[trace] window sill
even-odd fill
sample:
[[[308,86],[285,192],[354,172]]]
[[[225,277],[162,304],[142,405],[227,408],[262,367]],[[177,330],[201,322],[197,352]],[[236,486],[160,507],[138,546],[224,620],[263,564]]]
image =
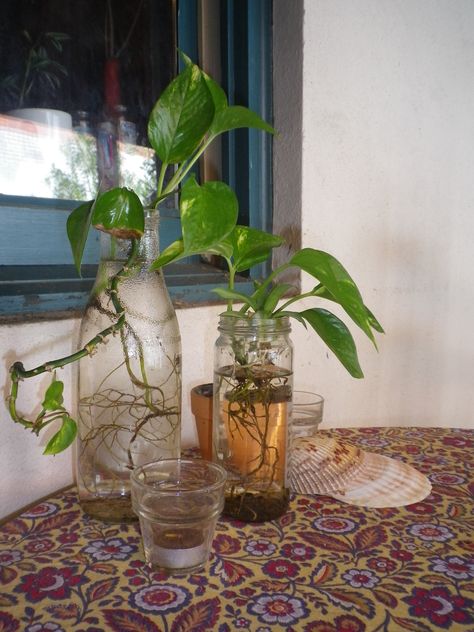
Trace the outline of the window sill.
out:
[[[4,281],[0,271],[0,324],[16,324],[24,322],[77,318],[82,315],[95,277],[96,266],[85,266],[83,279],[77,278],[72,285],[69,266],[36,266],[33,279],[31,270],[25,270],[22,280],[21,270],[16,270],[15,281]],[[209,305],[225,304],[211,289],[227,284],[226,273],[206,263],[171,264],[165,271],[167,286],[175,308],[180,309]],[[242,277],[236,280],[237,289],[245,293],[250,291],[252,287],[251,281]],[[5,272],[5,276],[11,275],[12,270]]]

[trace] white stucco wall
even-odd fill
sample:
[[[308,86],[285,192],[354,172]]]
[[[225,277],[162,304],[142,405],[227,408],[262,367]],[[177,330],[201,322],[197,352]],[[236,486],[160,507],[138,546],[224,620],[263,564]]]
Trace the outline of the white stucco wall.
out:
[[[326,397],[325,425],[442,425],[474,427],[474,329],[474,294],[471,276],[474,265],[474,178],[471,173],[474,162],[474,2],[465,0],[304,0],[304,19],[290,19],[290,13],[303,7],[301,1],[275,0],[276,53],[275,57],[276,126],[281,132],[275,143],[275,202],[280,212],[294,200],[301,208],[303,245],[324,249],[335,255],[350,270],[365,298],[387,330],[376,353],[363,335],[355,334],[366,379],[352,380],[316,338],[296,324],[293,331],[297,387],[315,389]],[[71,455],[43,457],[36,438],[9,422],[5,407],[0,408],[0,517],[72,480]],[[183,344],[183,443],[195,441],[193,421],[189,411],[189,388],[212,377],[212,347],[215,339],[218,307],[203,307],[178,311]],[[68,320],[0,327],[0,385],[6,382],[6,367],[16,355],[23,358],[27,367],[72,350],[78,321]],[[291,68],[300,58],[292,53],[297,42],[304,42],[302,86]],[[288,135],[292,140],[296,160],[288,160]],[[65,398],[70,402],[73,390],[68,387]],[[305,288],[312,284],[303,278]]]
[[[333,425],[356,424],[444,425],[474,427],[474,328],[474,287],[471,275],[474,268],[474,176],[474,3],[470,0],[306,0],[304,25],[302,205],[303,245],[316,245],[339,258],[358,282],[363,295],[386,329],[386,335],[379,338],[379,354],[358,334],[365,381],[350,380],[324,352],[306,351],[303,332],[296,339],[297,348],[303,350],[297,370],[302,380],[310,374],[327,399],[327,418]]]

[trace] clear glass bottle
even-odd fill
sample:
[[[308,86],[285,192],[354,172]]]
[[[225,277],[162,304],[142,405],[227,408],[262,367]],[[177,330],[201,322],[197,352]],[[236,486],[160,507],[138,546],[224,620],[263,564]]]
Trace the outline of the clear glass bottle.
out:
[[[158,211],[146,213],[144,234],[140,242],[137,259],[117,286],[117,297],[125,315],[125,323],[122,329],[98,345],[96,353],[81,360],[79,365],[78,421],[79,425],[76,460],[76,475],[81,505],[88,514],[106,521],[136,520],[131,506],[129,475],[134,467],[153,460],[179,457],[181,421],[181,347],[178,323],[161,271],[150,271],[149,267],[158,254]],[[116,239],[103,232],[101,236],[101,259],[95,283],[81,325],[81,346],[118,319],[108,283],[124,266],[130,251],[130,241]]]
[[[220,335],[215,344],[214,370],[213,453],[213,459],[223,465],[228,473],[224,513],[237,519],[248,522],[259,522],[279,517],[287,510],[289,499],[287,476],[287,457],[288,427],[291,410],[292,388],[292,344],[289,337],[291,328],[287,317],[271,319],[241,318],[225,313],[220,316],[219,328]]]

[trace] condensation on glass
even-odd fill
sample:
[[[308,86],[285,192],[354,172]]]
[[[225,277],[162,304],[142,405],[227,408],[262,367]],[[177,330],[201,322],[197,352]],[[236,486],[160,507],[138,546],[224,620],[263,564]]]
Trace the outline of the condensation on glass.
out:
[[[78,400],[78,436],[76,454],[76,476],[81,505],[91,515],[106,521],[117,522],[136,519],[130,501],[130,473],[136,467],[152,461],[179,457],[181,425],[181,347],[177,318],[166,287],[161,270],[150,270],[151,263],[158,255],[158,211],[146,215],[145,232],[140,244],[138,258],[114,290],[110,290],[110,281],[123,267],[129,253],[130,243],[126,240],[117,240],[104,232],[101,236],[101,259],[95,284],[81,323],[81,347],[117,320],[117,307],[111,296],[114,291],[126,318],[123,328],[100,343],[92,357],[87,356],[79,361]]]

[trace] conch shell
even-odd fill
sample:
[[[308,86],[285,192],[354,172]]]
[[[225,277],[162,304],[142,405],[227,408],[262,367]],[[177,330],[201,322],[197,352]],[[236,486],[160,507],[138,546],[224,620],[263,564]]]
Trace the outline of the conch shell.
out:
[[[363,450],[334,438],[317,436],[295,438],[292,443],[290,458],[290,488],[297,493],[328,495],[347,503],[355,505],[376,508],[405,506],[422,500],[431,493],[431,485],[428,478],[411,466],[399,460]]]

